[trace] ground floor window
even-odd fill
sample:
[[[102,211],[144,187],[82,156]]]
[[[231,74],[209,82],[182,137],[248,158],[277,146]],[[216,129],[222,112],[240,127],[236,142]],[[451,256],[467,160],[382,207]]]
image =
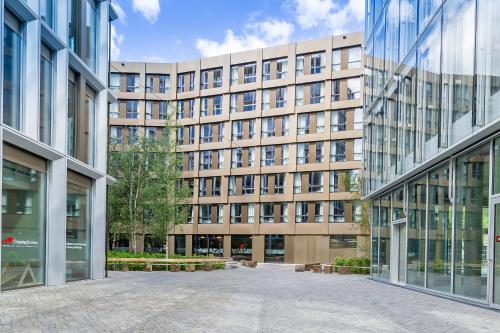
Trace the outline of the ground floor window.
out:
[[[284,235],[265,235],[265,253],[264,262],[284,262],[285,250],[285,242]]]
[[[68,174],[67,197],[66,241],[66,281],[72,281],[86,279],[90,279],[90,256],[91,252],[90,235],[90,217],[91,187],[92,183],[90,179],[70,171]]]
[[[174,252],[176,255],[180,255],[185,256],[186,254],[186,236],[184,235],[175,235],[174,239],[175,241],[174,248]]]
[[[193,235],[192,250],[193,255],[206,256],[211,256],[222,257],[224,252],[223,249],[223,235]]]
[[[46,204],[46,186],[45,161],[40,161],[36,158],[29,155],[4,146],[4,157],[9,152],[15,155],[15,160],[19,162],[27,161],[23,165],[3,159],[2,192],[2,237],[1,260],[1,290],[8,290],[45,284],[45,246]]]
[[[235,260],[248,260],[248,261],[252,260],[252,236],[246,235],[231,235],[231,257]]]

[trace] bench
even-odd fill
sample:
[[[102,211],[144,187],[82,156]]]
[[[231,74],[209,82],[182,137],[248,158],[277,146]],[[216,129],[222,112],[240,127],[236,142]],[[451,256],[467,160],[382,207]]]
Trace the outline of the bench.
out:
[[[212,265],[224,265],[224,269],[226,267],[226,263],[230,263],[231,269],[234,264],[232,258],[198,258],[176,259],[144,258],[108,258],[108,264],[114,264],[121,265],[121,270],[125,272],[129,271],[129,265],[132,264],[145,266],[144,270],[149,272],[154,270],[154,267],[163,267],[172,272],[177,272],[181,270],[181,267],[184,267],[186,271],[194,271],[198,267],[202,266],[205,271],[209,271],[212,270]]]

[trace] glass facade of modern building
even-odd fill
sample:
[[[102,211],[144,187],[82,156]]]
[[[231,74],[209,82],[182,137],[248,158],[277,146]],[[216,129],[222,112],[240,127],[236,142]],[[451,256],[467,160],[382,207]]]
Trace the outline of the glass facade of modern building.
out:
[[[493,307],[500,303],[500,139],[500,34],[493,25],[500,20],[500,2],[494,0],[366,0],[365,89],[364,104],[364,194],[372,203],[372,276],[392,282],[485,303]]]

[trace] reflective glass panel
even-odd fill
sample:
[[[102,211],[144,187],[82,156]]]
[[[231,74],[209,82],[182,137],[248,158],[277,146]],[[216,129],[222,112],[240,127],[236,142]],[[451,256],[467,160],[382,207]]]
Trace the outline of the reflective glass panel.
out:
[[[407,255],[407,283],[409,284],[424,287],[425,271],[425,249],[426,215],[426,177],[423,177],[408,185],[408,215],[407,226],[408,230]]]

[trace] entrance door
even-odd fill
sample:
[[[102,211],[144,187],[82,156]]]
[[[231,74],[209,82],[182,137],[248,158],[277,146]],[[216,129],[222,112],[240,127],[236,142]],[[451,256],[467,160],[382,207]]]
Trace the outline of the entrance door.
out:
[[[406,240],[407,236],[406,225],[406,219],[399,219],[401,220],[394,221],[392,227],[393,232],[391,241],[392,247],[391,251],[393,254],[391,257],[391,282],[397,284],[405,284],[406,280]]]
[[[492,228],[489,230],[493,230],[492,237],[490,237],[490,242],[492,250],[489,253],[489,268],[490,272],[489,276],[492,281],[490,289],[490,304],[494,307],[500,309],[500,198],[496,198],[491,200],[491,208],[492,224]]]

